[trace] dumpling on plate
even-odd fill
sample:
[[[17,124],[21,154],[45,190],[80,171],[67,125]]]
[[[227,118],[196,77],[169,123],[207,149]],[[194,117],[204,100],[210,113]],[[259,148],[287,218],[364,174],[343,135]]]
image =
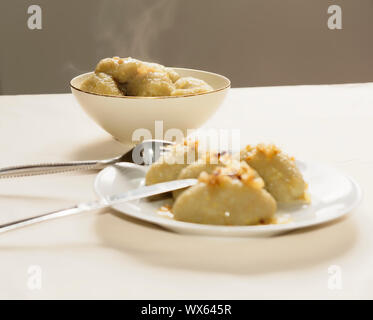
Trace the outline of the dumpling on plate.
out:
[[[150,185],[158,183],[176,180],[182,169],[199,159],[198,142],[192,141],[194,142],[187,141],[183,144],[179,144],[173,145],[167,148],[169,150],[165,154],[160,157],[158,161],[151,165],[149,169],[146,174],[145,181],[146,185]]]
[[[264,181],[266,190],[279,202],[288,204],[293,203],[308,202],[307,185],[299,169],[296,164],[295,160],[284,153],[273,144],[259,144],[255,147],[247,146],[240,152],[240,158],[257,171]]]
[[[202,172],[211,173],[219,166],[223,166],[231,162],[232,160],[231,156],[227,153],[207,152],[202,157],[195,162],[182,169],[179,175],[178,174],[178,179],[197,179]],[[187,189],[182,189],[173,191],[173,196],[175,200],[182,192]]]
[[[253,225],[270,220],[274,215],[276,211],[276,202],[272,196],[264,189],[264,182],[256,172],[244,162],[233,161],[230,165],[223,167],[218,167],[210,174],[202,172],[199,178],[199,182],[186,190],[178,197],[173,206],[172,211],[176,220],[195,223],[221,225]]]

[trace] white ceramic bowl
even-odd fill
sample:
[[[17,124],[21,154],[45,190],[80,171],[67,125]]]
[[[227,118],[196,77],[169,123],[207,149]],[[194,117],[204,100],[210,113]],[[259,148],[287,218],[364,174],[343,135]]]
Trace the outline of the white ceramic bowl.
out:
[[[207,82],[214,90],[210,92],[199,94],[183,96],[161,97],[119,97],[109,96],[85,92],[79,89],[82,81],[92,73],[88,73],[80,75],[72,79],[70,83],[71,89],[73,94],[81,106],[90,117],[105,130],[122,143],[132,145],[134,141],[132,136],[136,129],[148,129],[152,136],[147,138],[163,139],[164,137],[155,136],[155,121],[159,120],[163,122],[163,130],[164,134],[168,129],[180,129],[185,136],[188,129],[197,129],[218,109],[226,95],[230,87],[230,80],[222,75],[203,71],[181,68],[174,68],[182,77],[186,76],[190,76],[201,79]]]

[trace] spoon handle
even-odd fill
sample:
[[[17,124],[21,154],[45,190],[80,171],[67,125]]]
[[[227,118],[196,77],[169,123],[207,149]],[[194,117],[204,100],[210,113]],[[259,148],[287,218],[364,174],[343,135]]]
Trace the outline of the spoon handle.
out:
[[[46,174],[58,173],[78,170],[82,170],[103,169],[107,164],[112,164],[105,161],[93,160],[91,161],[76,161],[61,163],[34,164],[30,165],[15,166],[0,168],[0,178],[8,178],[37,175]]]

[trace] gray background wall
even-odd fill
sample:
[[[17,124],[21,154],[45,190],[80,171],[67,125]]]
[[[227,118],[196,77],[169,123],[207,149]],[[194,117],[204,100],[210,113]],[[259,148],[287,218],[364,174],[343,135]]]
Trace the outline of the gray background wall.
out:
[[[180,66],[202,69],[220,73],[230,77],[234,87],[251,86],[359,82],[373,81],[373,0],[341,0],[337,1],[317,0],[138,0],[64,0],[0,0],[0,94],[45,93],[69,92],[68,82],[74,75],[92,70],[100,58],[114,55],[135,57],[154,61],[171,66]],[[329,30],[327,26],[327,7],[332,4],[341,5],[343,12],[343,30]],[[32,4],[38,4],[42,8],[43,30],[28,30],[27,25],[27,7]]]

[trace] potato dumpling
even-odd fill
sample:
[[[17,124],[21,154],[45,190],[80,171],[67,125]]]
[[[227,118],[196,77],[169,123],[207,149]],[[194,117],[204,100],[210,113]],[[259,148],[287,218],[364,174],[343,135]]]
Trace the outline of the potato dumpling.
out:
[[[171,95],[171,92],[175,89],[172,81],[176,81],[179,77],[178,74],[174,71],[161,65],[154,63],[143,62],[139,60],[131,58],[123,58],[115,57],[102,59],[96,66],[95,72],[104,72],[112,76],[115,80],[121,84],[119,88],[122,88],[126,95],[133,96],[164,96]]]
[[[199,159],[198,143],[186,141],[184,144],[179,144],[168,147],[168,151],[158,159],[158,161],[151,165],[146,175],[145,180],[146,185],[150,185],[158,183],[176,180],[182,169]]]
[[[171,81],[174,83],[179,79],[180,79],[180,75],[174,70],[172,68],[166,67],[165,66],[165,71],[166,71]]]
[[[184,95],[201,93],[211,91],[213,90],[211,86],[208,85],[205,81],[191,77],[185,77],[181,78],[175,82],[175,87],[176,89],[171,94],[175,96],[180,95]]]
[[[168,74],[160,72],[149,72],[137,76],[127,83],[126,87],[126,91],[127,95],[132,96],[170,96],[174,90],[174,84],[169,80]]]
[[[117,56],[113,58],[107,58],[100,60],[96,67],[95,73],[101,73],[99,72],[105,73],[112,76],[115,80],[121,83],[125,83],[132,79],[137,74],[140,63],[138,60],[130,58],[123,59],[119,59]]]
[[[241,160],[245,161],[253,168],[254,168],[263,179],[265,183],[265,187],[278,202],[285,203],[296,203],[308,201],[308,197],[306,192],[307,186],[303,178],[301,173],[296,165],[295,160],[284,153],[274,145],[259,144],[255,148],[248,146],[241,151]]]
[[[201,173],[198,183],[183,192],[177,199],[174,204],[172,211],[176,220],[195,223],[221,225],[251,225],[260,223],[269,220],[274,216],[276,209],[276,202],[273,198],[264,188],[264,182],[253,169],[244,162],[233,161],[229,166],[215,168],[212,174]]]
[[[104,73],[97,73],[90,75],[88,78],[83,81],[80,87],[81,89],[82,90],[94,93],[108,95],[123,95],[116,83],[111,76]]]
[[[182,78],[175,70],[156,63],[144,62],[130,57],[126,58],[113,57],[102,59],[97,65],[95,69],[95,74],[105,74],[111,77],[117,85],[118,90],[106,93],[105,88],[88,86],[80,89],[91,92],[114,95],[141,96],[168,96],[189,94],[193,94],[212,90],[212,88],[204,81],[190,77]]]
[[[232,161],[232,159],[230,155],[226,153],[208,152],[207,153],[200,158],[200,159],[184,168],[183,168],[178,176],[178,179],[197,179],[202,172],[211,173],[219,166],[224,166]],[[173,196],[175,200],[182,192],[187,189],[182,189],[173,191]]]

